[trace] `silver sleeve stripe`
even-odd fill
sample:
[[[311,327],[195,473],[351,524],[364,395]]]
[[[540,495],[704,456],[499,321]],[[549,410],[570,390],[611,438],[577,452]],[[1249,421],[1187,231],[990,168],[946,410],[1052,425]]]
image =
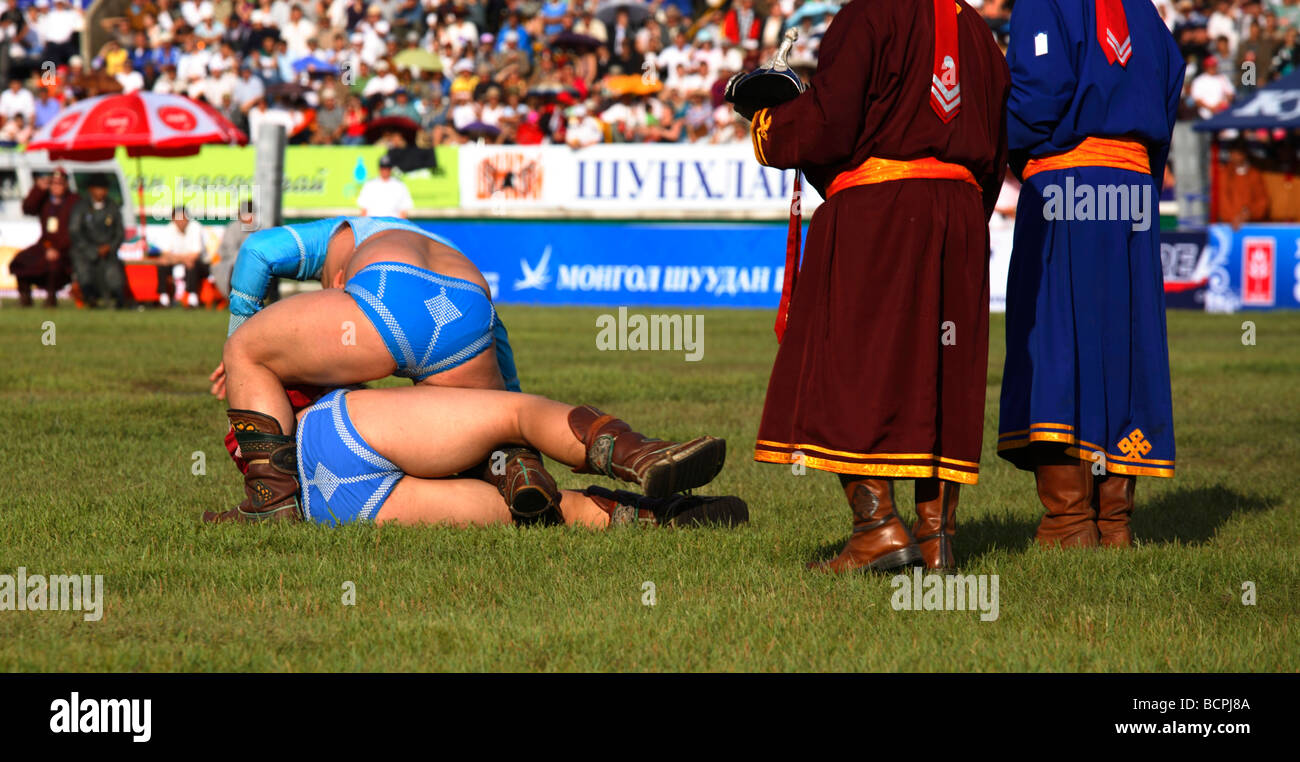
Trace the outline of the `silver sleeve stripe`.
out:
[[[260,306],[262,300],[246,292],[232,288],[230,296],[243,299],[255,305]]]

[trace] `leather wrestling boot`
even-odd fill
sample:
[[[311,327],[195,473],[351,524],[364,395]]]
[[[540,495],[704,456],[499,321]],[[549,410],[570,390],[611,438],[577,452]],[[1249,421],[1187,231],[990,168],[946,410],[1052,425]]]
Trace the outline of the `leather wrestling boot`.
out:
[[[916,480],[916,503],[917,521],[912,528],[912,533],[919,547],[927,569],[933,571],[948,572],[956,569],[953,546],[955,530],[955,512],[957,507],[960,484],[936,478],[927,478]]]
[[[725,460],[725,440],[707,436],[680,443],[648,438],[631,430],[630,425],[591,406],[573,408],[568,418],[573,433],[586,448],[585,466],[573,469],[575,473],[598,474],[637,484],[647,496],[659,498],[705,485],[719,473]]]
[[[1094,483],[1094,493],[1093,504],[1097,511],[1097,526],[1099,533],[1099,544],[1106,547],[1129,548],[1133,545],[1130,527],[1130,520],[1134,505],[1136,477],[1111,473],[1103,477],[1097,477]]]
[[[676,494],[663,498],[653,498],[619,490],[612,490],[592,485],[582,492],[609,515],[611,526],[630,525],[655,526],[682,528],[707,526],[722,527],[734,527],[746,523],[749,517],[747,504],[736,496],[701,496]]]
[[[895,509],[893,479],[869,478],[855,479],[841,474],[840,478],[853,513],[853,529],[850,538],[838,556],[829,561],[808,564],[808,568],[821,571],[839,573],[860,569],[867,569],[884,572],[921,563],[922,555],[911,533],[898,517]]]
[[[246,499],[234,509],[220,513],[204,512],[203,521],[211,523],[233,521],[244,523],[273,520],[298,521],[302,518],[298,496],[300,488],[297,470],[296,444],[293,436],[284,435],[277,421],[269,416],[252,411],[231,409],[227,413],[242,457],[247,463],[245,482]]]
[[[521,525],[551,525],[564,523],[560,505],[561,493],[553,477],[545,470],[541,456],[537,451],[527,447],[509,446],[499,448],[491,454],[483,466],[475,475],[496,487],[508,506],[515,523]]]
[[[1095,547],[1098,543],[1096,513],[1092,505],[1093,477],[1089,461],[1075,460],[1070,463],[1039,464],[1034,467],[1038,495],[1046,511],[1036,532],[1036,540],[1042,546],[1067,548],[1082,547]]]

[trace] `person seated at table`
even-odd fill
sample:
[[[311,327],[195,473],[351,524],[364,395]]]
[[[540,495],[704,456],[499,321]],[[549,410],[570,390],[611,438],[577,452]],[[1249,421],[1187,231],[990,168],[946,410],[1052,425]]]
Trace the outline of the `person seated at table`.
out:
[[[159,279],[159,301],[162,306],[167,307],[171,305],[178,279],[185,287],[185,302],[187,307],[197,307],[202,285],[209,275],[209,256],[206,249],[201,225],[191,221],[184,207],[178,206],[173,209],[171,221],[166,229],[157,238],[149,240],[150,246],[158,249]]]

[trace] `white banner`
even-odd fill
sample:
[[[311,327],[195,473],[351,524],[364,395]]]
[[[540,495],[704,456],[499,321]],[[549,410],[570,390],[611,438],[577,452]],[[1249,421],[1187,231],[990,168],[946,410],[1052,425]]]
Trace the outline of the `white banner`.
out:
[[[763,167],[754,160],[749,143],[713,145],[677,144],[604,144],[576,150],[561,146],[490,146],[468,145],[461,147],[459,163],[461,207],[504,211],[524,209],[580,210],[635,217],[644,212],[726,212],[776,218],[788,213],[794,172]],[[806,216],[822,201],[815,192],[805,192],[803,208]]]

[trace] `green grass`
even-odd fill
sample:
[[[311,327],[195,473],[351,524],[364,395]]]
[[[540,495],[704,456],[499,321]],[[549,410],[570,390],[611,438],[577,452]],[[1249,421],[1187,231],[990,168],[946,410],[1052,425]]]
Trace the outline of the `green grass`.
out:
[[[1300,666],[1297,625],[1300,513],[1295,467],[1300,455],[1300,314],[1256,315],[1258,345],[1242,346],[1242,317],[1170,313],[1170,328],[1179,464],[1175,480],[1140,479],[1136,551],[1044,552],[1030,544],[1040,510],[1029,477],[994,457],[1003,322],[994,316],[981,483],[962,492],[957,557],[966,573],[1000,574],[1000,618],[981,623],[976,612],[894,612],[886,577],[830,577],[804,571],[804,563],[834,554],[846,535],[849,516],[833,475],[756,463],[749,459],[775,346],[769,312],[708,312],[704,361],[687,364],[678,353],[596,352],[595,310],[505,308],[527,389],[563,400],[604,406],[651,433],[676,438],[708,432],[729,438],[732,457],[709,493],[739,493],[751,504],[752,525],[736,531],[609,531],[289,526],[201,527],[198,513],[238,502],[241,486],[221,447],[224,406],[207,395],[205,377],[219,356],[226,316],[200,312],[98,313],[15,309],[0,307],[0,404],[6,429],[0,448],[0,572],[104,574],[106,603],[103,621],[90,623],[75,612],[0,612],[0,670],[142,671],[527,670],[1289,671]],[[43,346],[41,323],[56,320],[57,344]],[[1241,604],[1244,581],[1257,584],[1258,605]],[[644,581],[657,585],[657,606],[641,605]],[[356,606],[341,605],[343,582],[356,584]],[[206,453],[207,475],[191,474],[194,452]],[[585,482],[556,467],[566,487]],[[910,488],[904,488],[902,513],[911,516]]]

